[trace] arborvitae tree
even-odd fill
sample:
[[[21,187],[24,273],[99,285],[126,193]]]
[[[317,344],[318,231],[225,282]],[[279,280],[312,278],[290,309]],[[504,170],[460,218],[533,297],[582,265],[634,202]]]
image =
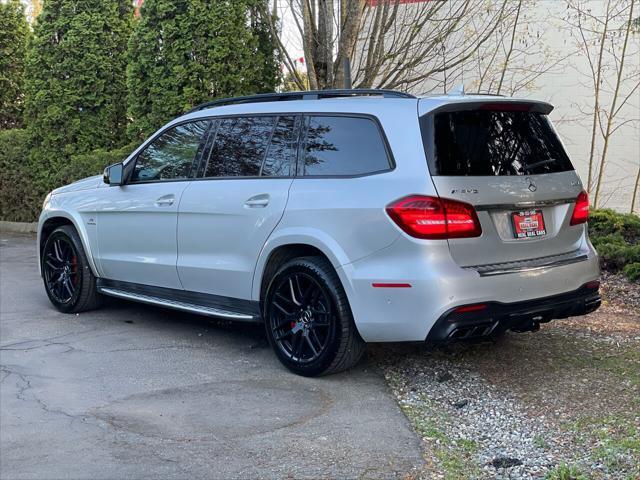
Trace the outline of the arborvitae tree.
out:
[[[9,0],[5,2],[0,2],[0,129],[6,129],[20,127],[22,123],[22,110],[24,95],[24,73],[27,44],[31,32],[26,19],[23,6],[20,0]]]
[[[197,104],[213,98],[272,91],[277,83],[278,71],[274,50],[266,27],[260,24],[255,13],[261,0],[185,0],[178,2],[171,0],[145,0],[129,46],[129,61],[127,73],[128,95],[128,113],[133,122],[130,129],[131,138],[142,138],[161,126],[168,120]]]
[[[126,142],[126,50],[132,24],[132,5],[130,0],[79,1],[75,0],[47,0],[36,22],[33,41],[27,59],[25,119],[31,142],[33,168],[41,172],[43,188],[52,187],[62,165],[69,161],[71,155],[99,148],[114,148]]]

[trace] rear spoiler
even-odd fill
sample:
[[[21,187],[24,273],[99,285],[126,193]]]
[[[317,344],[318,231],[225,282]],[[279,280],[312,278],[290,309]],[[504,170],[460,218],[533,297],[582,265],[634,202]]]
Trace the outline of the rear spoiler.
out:
[[[547,115],[553,111],[554,106],[546,102],[531,100],[517,100],[506,98],[493,98],[484,100],[472,99],[457,100],[453,102],[447,102],[427,111],[422,111],[419,106],[420,115],[430,114],[442,112],[477,110],[500,111],[515,111],[538,112]],[[423,103],[422,98],[419,103]],[[424,99],[428,101],[433,99]]]

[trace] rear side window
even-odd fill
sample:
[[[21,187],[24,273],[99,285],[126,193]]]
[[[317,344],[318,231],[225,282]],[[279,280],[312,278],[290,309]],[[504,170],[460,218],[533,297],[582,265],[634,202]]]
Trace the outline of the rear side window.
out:
[[[202,138],[210,123],[209,121],[196,121],[182,124],[169,129],[152,141],[137,157],[135,165],[130,182],[162,181],[185,179],[189,177],[191,167],[201,142]]]
[[[240,117],[218,119],[207,141],[207,150],[198,175],[208,178],[225,177],[255,177],[259,176],[280,177],[292,176],[296,158],[299,117],[292,115],[270,116]]]
[[[258,176],[262,165],[276,120],[276,116],[261,116],[259,117],[240,117],[228,118],[219,120],[218,126],[206,165],[204,173],[204,177],[253,177]]]
[[[379,127],[373,120],[366,118],[338,116],[311,116],[308,123],[304,151],[303,176],[346,176],[367,174],[384,171],[390,168],[389,157]]]
[[[544,174],[573,170],[571,163],[561,143],[546,116],[539,112],[470,110],[464,111],[436,113],[434,131],[435,151],[435,175],[454,176],[496,176]]]

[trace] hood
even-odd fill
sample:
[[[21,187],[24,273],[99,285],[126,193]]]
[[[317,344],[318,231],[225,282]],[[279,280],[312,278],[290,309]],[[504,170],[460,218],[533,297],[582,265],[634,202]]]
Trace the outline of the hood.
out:
[[[77,181],[68,185],[60,187],[50,192],[55,195],[56,194],[72,192],[84,190],[97,188],[103,180],[103,175],[95,175],[97,176],[88,177]]]

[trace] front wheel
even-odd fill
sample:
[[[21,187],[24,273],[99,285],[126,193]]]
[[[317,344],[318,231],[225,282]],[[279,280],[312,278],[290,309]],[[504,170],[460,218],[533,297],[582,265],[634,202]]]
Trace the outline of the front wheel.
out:
[[[79,236],[75,229],[69,225],[64,225],[53,231],[46,241],[42,251],[41,265],[43,278],[46,292],[52,304],[59,310],[65,313],[76,313],[96,308],[101,304],[101,297],[96,288],[96,279],[91,270]]]
[[[316,376],[334,373],[350,368],[358,362],[364,353],[365,344],[356,329],[346,295],[337,275],[330,263],[322,257],[304,257],[294,259],[282,266],[271,281],[265,299],[264,308],[266,333],[273,348],[280,361],[293,372],[306,376]]]

